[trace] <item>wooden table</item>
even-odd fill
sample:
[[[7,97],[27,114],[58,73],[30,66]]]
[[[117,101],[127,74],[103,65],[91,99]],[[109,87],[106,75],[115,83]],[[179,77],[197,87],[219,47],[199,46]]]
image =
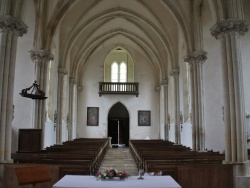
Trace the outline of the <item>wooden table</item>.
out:
[[[70,175],[66,175],[60,180],[55,184],[54,183],[53,188],[181,188],[181,186],[170,176],[144,176],[143,180],[136,179],[139,177],[137,176],[131,176],[124,180],[117,179],[109,180],[102,180],[98,179],[94,176],[90,176]]]

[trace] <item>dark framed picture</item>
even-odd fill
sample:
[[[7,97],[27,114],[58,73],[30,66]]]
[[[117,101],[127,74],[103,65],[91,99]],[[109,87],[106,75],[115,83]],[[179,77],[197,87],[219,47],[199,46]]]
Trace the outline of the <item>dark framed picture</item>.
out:
[[[99,107],[87,107],[87,125],[90,126],[98,126],[99,124]]]
[[[150,111],[138,111],[138,126],[150,126],[151,124],[151,122]]]

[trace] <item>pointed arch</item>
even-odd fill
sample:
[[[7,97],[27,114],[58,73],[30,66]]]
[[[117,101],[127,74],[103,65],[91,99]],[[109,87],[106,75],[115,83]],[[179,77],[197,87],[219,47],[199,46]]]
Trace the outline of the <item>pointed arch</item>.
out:
[[[120,102],[116,102],[110,109],[108,115],[108,137],[112,137],[111,144],[114,146],[112,147],[127,146],[128,148],[129,142],[129,114],[127,108]]]
[[[134,63],[132,58],[129,52],[124,48],[120,46],[118,46],[110,51],[107,55],[104,62],[104,81],[107,82],[134,82]]]

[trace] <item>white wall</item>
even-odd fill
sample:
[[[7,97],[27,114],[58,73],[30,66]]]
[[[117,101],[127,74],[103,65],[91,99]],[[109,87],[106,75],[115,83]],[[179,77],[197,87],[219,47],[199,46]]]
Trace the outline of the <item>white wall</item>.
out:
[[[225,126],[222,117],[223,96],[222,89],[222,69],[220,49],[220,41],[211,36],[210,30],[215,24],[211,18],[212,17],[207,2],[202,6],[204,7],[202,20],[203,22],[203,35],[204,49],[207,53],[207,59],[203,65],[203,76],[204,98],[204,113],[205,135],[205,148],[210,149],[217,151],[224,152],[225,148]]]
[[[169,121],[170,129],[168,126],[169,130],[169,140],[173,142],[175,142],[175,112],[174,95],[174,81],[172,76],[169,76],[168,83],[168,110],[170,117],[170,123]]]
[[[133,50],[134,54],[131,54],[134,61],[135,75],[135,82],[139,82],[139,96],[137,97],[134,95],[102,95],[100,98],[98,92],[99,91],[98,82],[102,81],[103,75],[103,63],[105,59],[108,49],[102,49],[91,56],[89,60],[86,68],[84,73],[83,82],[83,91],[79,93],[78,110],[78,114],[77,137],[107,137],[107,127],[108,113],[112,106],[119,101],[127,108],[129,115],[130,120],[129,125],[130,135],[130,139],[143,139],[149,134],[150,139],[159,139],[159,94],[155,90],[155,82],[152,70],[149,64],[147,59],[139,53]],[[87,107],[99,107],[99,126],[87,126]],[[151,126],[138,126],[138,120],[137,118],[138,110],[151,110]]]
[[[184,122],[182,126],[181,137],[181,144],[188,147],[192,148],[192,124],[189,122],[185,123]]]
[[[246,114],[250,114],[250,86],[249,82],[250,78],[250,62],[249,64],[250,58],[250,33],[249,31],[242,37],[241,38],[241,45],[242,61],[243,79],[244,84],[244,88],[245,106]],[[248,0],[243,0],[243,10],[245,14],[245,18],[248,24],[250,23],[250,11],[249,13],[250,7],[250,1]],[[248,140],[249,138],[248,144],[248,148],[250,148],[250,118],[246,119],[246,125]]]
[[[45,123],[45,130],[44,130],[46,137],[44,141],[44,147],[47,147],[52,145],[56,143],[56,127],[54,123],[54,115],[56,110],[58,114],[57,107],[57,94],[58,86],[57,88],[58,80],[58,70],[59,58],[60,48],[59,50],[60,42],[60,31],[59,29],[54,38],[54,40],[52,46],[52,53],[54,57],[54,60],[50,62],[50,64],[48,72],[49,77],[48,84],[48,88],[47,95],[49,95],[48,99],[46,101],[48,106],[47,113],[48,114],[47,119]]]
[[[18,38],[17,48],[16,63],[15,77],[14,88],[14,103],[15,107],[14,112],[14,116],[12,134],[12,152],[17,151],[18,147],[18,130],[22,128],[33,128],[33,100],[28,98],[21,97],[20,93],[22,89],[28,88],[33,84],[35,76],[34,77],[35,68],[35,64],[31,60],[29,51],[33,48],[34,28],[35,24],[35,16],[34,5],[32,0],[28,0],[27,5],[27,10],[25,17],[23,21],[28,27],[28,33]]]
[[[168,127],[169,129],[169,141],[174,142],[175,142],[175,123],[170,123],[170,127]]]

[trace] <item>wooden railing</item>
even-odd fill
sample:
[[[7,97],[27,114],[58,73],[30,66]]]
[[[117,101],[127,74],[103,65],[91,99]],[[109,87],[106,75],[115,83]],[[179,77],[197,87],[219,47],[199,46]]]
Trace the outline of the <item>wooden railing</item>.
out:
[[[99,95],[101,98],[101,95],[106,94],[125,94],[123,95],[129,94],[136,95],[137,98],[139,94],[139,83],[133,82],[124,82],[126,83],[118,82],[99,82]]]

